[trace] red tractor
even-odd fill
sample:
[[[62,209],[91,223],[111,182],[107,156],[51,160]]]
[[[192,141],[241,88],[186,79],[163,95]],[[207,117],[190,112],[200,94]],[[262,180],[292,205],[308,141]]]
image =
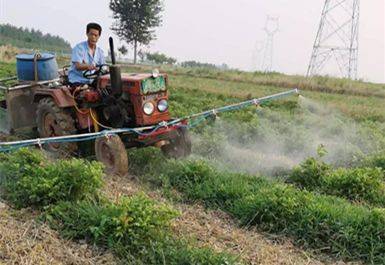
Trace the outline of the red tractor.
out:
[[[8,128],[12,131],[25,127],[36,128],[40,138],[70,135],[122,128],[142,128],[140,133],[125,132],[95,139],[95,152],[97,159],[103,163],[109,173],[122,175],[128,172],[128,162],[126,148],[153,146],[159,147],[165,155],[176,158],[188,156],[191,151],[191,143],[186,124],[182,122],[177,122],[169,126],[160,126],[155,131],[153,127],[172,120],[169,112],[168,95],[168,75],[155,72],[150,74],[142,73],[121,74],[120,67],[115,64],[114,51],[112,37],[110,43],[112,65],[102,65],[94,72],[86,71],[83,76],[94,80],[93,85],[86,85],[72,88],[68,83],[68,77],[66,71],[62,71],[59,81],[33,82],[12,87],[6,90],[6,100],[0,102],[3,108],[7,108]],[[76,142],[50,143],[42,146],[55,156],[60,157],[70,154],[79,154],[80,149]]]

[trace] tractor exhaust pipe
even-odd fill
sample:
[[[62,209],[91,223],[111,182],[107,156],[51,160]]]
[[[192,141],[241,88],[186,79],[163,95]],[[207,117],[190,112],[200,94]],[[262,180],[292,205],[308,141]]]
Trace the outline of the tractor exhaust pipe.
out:
[[[122,84],[121,71],[120,67],[116,65],[116,61],[115,54],[113,38],[111,37],[110,36],[109,41],[111,60],[112,64],[110,67],[110,77],[111,83],[112,95],[116,96],[117,97],[121,95],[122,93]]]
[[[110,50],[112,65],[115,65],[116,63],[115,55],[114,46],[113,38],[111,37],[109,37],[109,42]]]

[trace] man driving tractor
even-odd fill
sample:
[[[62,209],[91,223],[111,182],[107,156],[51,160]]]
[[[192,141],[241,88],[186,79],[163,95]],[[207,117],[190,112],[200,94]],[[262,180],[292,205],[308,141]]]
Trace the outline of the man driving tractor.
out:
[[[111,63],[106,66],[103,52],[97,45],[102,29],[97,23],[89,23],[87,27],[87,40],[78,44],[73,48],[71,60],[71,67],[68,73],[63,68],[59,81],[48,81],[42,85],[33,83],[24,89],[30,91],[30,98],[16,95],[10,98],[19,97],[15,102],[5,102],[4,105],[20,108],[20,104],[29,106],[28,111],[24,111],[28,118],[21,121],[19,111],[16,119],[18,128],[30,127],[37,128],[39,139],[57,137],[66,137],[62,143],[51,140],[42,146],[51,153],[53,157],[67,157],[71,155],[83,155],[89,152],[83,144],[79,144],[80,137],[71,141],[68,137],[83,136],[88,133],[93,134],[87,140],[87,144],[94,140],[94,152],[96,159],[104,164],[106,172],[123,176],[128,170],[127,148],[141,148],[149,146],[159,147],[166,156],[176,158],[188,156],[191,152],[191,142],[188,131],[187,120],[172,119],[169,109],[169,103],[168,78],[167,74],[154,71],[153,73],[121,73],[121,66],[116,63],[113,38],[109,37]],[[52,72],[58,71],[53,67]]]
[[[72,87],[76,87],[85,84],[90,84],[94,80],[83,77],[83,71],[92,71],[97,69],[96,65],[101,65],[105,64],[105,59],[103,50],[96,45],[100,37],[102,30],[100,25],[96,23],[89,23],[86,28],[87,40],[78,44],[73,48],[72,53],[71,60],[72,64],[68,74],[69,81]]]

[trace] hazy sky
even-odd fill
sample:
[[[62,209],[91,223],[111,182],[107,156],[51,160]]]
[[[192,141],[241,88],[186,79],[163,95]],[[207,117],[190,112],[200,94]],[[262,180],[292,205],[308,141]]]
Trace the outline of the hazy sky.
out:
[[[307,69],[317,28],[319,22],[324,0],[189,0],[164,0],[165,10],[163,14],[163,25],[157,29],[158,39],[151,44],[148,50],[161,52],[174,57],[181,61],[190,59],[218,64],[226,63],[232,67],[248,70],[252,67],[253,52],[257,42],[265,41],[265,34],[263,29],[267,15],[278,16],[280,20],[280,30],[275,37],[274,60],[273,70],[293,74],[304,74]],[[101,41],[102,49],[107,50],[108,36],[112,34],[109,28],[112,24],[111,13],[108,7],[109,0],[0,0],[0,23],[10,23],[18,26],[31,27],[54,34],[61,35],[73,45],[85,39],[84,29],[86,24],[91,21],[99,22],[104,28]],[[359,73],[359,77],[371,81],[385,83],[385,0],[361,0]]]

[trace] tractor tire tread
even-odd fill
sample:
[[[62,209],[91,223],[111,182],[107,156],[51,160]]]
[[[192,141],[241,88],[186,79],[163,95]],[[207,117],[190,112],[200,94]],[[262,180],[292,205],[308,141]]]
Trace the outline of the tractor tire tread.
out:
[[[55,119],[61,130],[63,136],[68,135],[76,134],[77,130],[75,126],[75,121],[72,116],[70,112],[66,109],[61,108],[57,106],[53,99],[49,97],[45,97],[39,101],[36,113],[37,121],[37,127],[40,137],[48,137],[44,135],[43,123],[42,118],[42,111],[50,112],[54,115]],[[64,153],[74,153],[77,151],[78,147],[76,143],[68,143],[64,144],[61,144],[60,148],[61,154],[55,154],[59,157],[64,157],[69,156]],[[49,147],[46,146],[45,149],[52,151]]]

